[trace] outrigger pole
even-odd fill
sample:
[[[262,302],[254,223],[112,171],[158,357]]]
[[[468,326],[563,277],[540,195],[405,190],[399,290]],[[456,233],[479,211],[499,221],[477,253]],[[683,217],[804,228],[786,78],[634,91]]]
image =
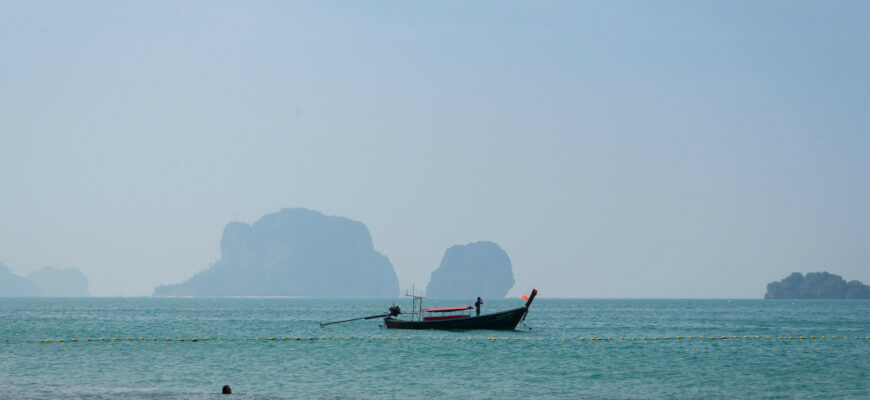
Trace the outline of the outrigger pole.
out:
[[[375,315],[371,316],[355,318],[346,320],[332,322],[324,323],[320,323],[320,327],[322,328],[329,325],[360,320],[366,320],[386,317],[390,315],[389,313],[385,313],[383,314]]]
[[[379,318],[385,318],[391,316],[398,316],[401,312],[400,308],[394,305],[389,308],[389,312],[381,314],[364,317],[355,318],[346,320],[324,323],[320,323],[320,327],[322,328],[329,325],[360,320],[367,320]]]

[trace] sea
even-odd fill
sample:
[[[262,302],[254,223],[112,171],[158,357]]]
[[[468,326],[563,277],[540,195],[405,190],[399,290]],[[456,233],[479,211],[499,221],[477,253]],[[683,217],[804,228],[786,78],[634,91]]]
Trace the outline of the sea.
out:
[[[757,300],[535,299],[525,322],[513,331],[415,331],[383,329],[378,318],[321,327],[319,323],[379,314],[395,303],[407,311],[411,303],[405,299],[359,300],[276,298],[0,298],[0,399],[575,399],[870,399],[870,301],[806,300]],[[522,299],[484,299],[483,313],[523,306]],[[474,300],[426,300],[426,307],[470,305]],[[221,395],[223,385],[230,385],[233,395]]]

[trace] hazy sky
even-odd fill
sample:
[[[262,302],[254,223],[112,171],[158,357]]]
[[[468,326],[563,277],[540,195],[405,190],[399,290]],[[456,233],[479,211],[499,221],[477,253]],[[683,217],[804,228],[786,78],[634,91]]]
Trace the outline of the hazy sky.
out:
[[[547,297],[762,297],[766,283],[791,273],[825,270],[870,283],[870,1],[728,1],[472,2],[268,2],[168,1],[0,2],[0,260],[22,275],[46,265],[79,268],[88,276],[92,295],[151,295],[154,285],[182,281],[218,259],[221,230],[230,221],[249,222],[285,207],[304,207],[365,222],[378,249],[392,260],[402,287],[424,287],[447,247],[479,240],[495,240],[511,257],[517,282],[510,296],[538,288]]]

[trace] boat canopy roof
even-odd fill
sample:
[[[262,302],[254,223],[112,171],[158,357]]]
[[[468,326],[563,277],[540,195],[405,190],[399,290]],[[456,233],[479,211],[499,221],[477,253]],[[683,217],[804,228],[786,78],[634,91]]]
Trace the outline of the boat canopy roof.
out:
[[[422,312],[452,312],[457,311],[470,310],[474,308],[470,306],[460,306],[456,307],[451,307],[431,308],[419,310]]]

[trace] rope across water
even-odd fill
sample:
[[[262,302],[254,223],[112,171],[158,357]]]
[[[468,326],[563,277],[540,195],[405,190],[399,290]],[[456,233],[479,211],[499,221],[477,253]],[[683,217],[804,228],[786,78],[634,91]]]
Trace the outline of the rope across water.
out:
[[[560,337],[539,338],[525,337],[489,337],[485,338],[461,337],[452,338],[438,337],[408,336],[404,337],[400,336],[391,337],[385,336],[378,337],[374,336],[362,337],[338,336],[328,337],[324,336],[290,337],[244,337],[240,338],[232,337],[175,338],[141,337],[136,338],[130,337],[121,338],[117,337],[107,338],[103,337],[80,339],[76,338],[66,339],[62,338],[52,339],[26,339],[20,340],[26,343],[63,343],[135,341],[144,342],[189,342],[193,343],[202,342],[229,341],[260,341],[264,342],[281,341],[312,341],[341,340],[345,341],[358,340],[442,340],[467,341],[535,341],[583,342],[644,341],[703,340],[822,340],[865,340],[870,341],[870,336],[829,336],[825,335],[797,336],[745,335],[715,336],[676,336],[650,337],[646,336],[634,337],[582,337],[574,338]],[[7,339],[2,340],[3,344],[20,341]]]

